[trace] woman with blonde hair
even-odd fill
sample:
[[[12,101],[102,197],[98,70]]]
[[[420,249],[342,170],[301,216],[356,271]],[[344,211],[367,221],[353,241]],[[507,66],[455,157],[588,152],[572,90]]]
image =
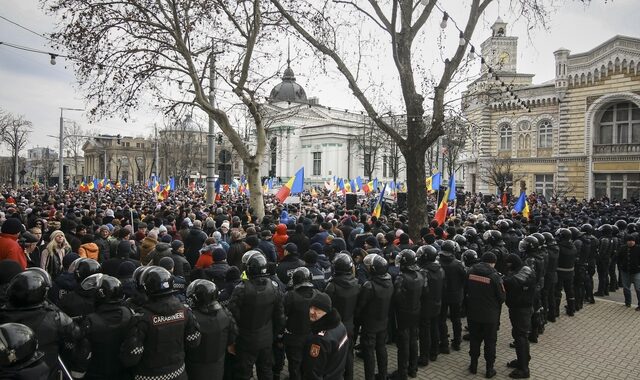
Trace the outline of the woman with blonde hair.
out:
[[[71,251],[71,247],[67,241],[63,232],[59,230],[51,232],[50,241],[41,255],[41,267],[50,274],[53,279],[63,271],[63,258]]]

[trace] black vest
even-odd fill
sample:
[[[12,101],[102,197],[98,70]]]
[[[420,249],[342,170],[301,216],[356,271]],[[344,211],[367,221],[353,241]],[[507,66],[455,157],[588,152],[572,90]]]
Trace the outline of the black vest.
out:
[[[214,363],[224,358],[227,348],[230,331],[232,327],[230,313],[225,309],[214,310],[206,313],[194,308],[193,313],[200,326],[201,339],[200,344],[197,349],[190,350],[187,355],[187,366],[190,363]]]
[[[188,317],[186,308],[175,301],[176,307],[172,308],[169,312],[159,313],[154,311],[150,305],[146,305],[141,308],[143,322],[146,327],[146,339],[144,343],[144,352],[141,360],[136,369],[136,373],[142,375],[158,375],[176,371],[181,366],[184,372],[184,352],[185,330]],[[151,301],[151,303],[158,302],[163,302],[163,300]]]
[[[126,337],[129,330],[132,317],[132,312],[128,307],[117,305],[104,305],[86,317],[88,323],[83,325],[89,331],[85,331],[87,337],[91,343],[92,354],[87,371],[86,378],[90,379],[95,378],[122,378],[125,370],[122,365],[118,357],[121,346]]]

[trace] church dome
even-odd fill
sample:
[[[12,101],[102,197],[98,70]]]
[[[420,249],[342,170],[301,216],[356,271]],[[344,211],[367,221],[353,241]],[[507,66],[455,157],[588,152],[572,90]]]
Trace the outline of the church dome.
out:
[[[273,102],[284,101],[302,103],[308,103],[306,92],[303,87],[296,82],[295,75],[288,62],[288,64],[282,77],[282,82],[275,86],[270,93],[269,100]]]

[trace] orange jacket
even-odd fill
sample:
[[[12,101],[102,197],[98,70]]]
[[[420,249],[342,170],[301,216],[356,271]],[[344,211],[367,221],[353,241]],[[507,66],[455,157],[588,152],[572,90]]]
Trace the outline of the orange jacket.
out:
[[[78,253],[81,258],[89,258],[98,261],[99,257],[99,248],[96,243],[91,242],[93,243],[86,243],[81,245],[78,250]]]

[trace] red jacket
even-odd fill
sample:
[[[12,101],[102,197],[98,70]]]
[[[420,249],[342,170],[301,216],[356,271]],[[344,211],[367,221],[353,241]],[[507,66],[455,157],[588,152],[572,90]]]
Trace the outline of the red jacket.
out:
[[[284,255],[284,251],[283,246],[287,243],[289,238],[287,234],[287,226],[284,224],[280,224],[276,227],[276,231],[272,238],[272,241],[275,245],[278,257],[278,261],[280,261]]]
[[[0,233],[0,260],[12,260],[18,262],[21,266],[24,271],[27,266],[27,261],[26,256],[22,247],[18,244],[17,240],[17,236],[12,235],[4,233]]]
[[[213,265],[214,259],[213,261],[212,253],[210,252],[203,252],[199,257],[195,265],[195,268],[200,269],[204,269],[208,268]]]

